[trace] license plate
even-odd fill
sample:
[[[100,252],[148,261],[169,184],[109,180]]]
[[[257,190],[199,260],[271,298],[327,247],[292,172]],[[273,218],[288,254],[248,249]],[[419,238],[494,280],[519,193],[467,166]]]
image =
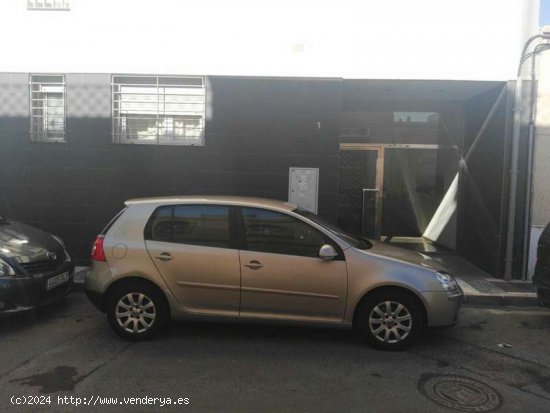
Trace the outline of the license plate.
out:
[[[65,272],[52,277],[46,280],[46,289],[49,290],[69,281],[69,272]]]

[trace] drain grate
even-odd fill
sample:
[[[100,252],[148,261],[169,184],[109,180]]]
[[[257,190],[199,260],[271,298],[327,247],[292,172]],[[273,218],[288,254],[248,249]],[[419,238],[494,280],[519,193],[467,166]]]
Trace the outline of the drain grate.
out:
[[[490,283],[494,285],[508,293],[536,293],[534,286],[530,283],[526,282],[504,282],[499,281]]]
[[[473,278],[469,278],[464,281],[479,292],[486,294],[495,294],[499,295],[507,293],[535,293],[535,290],[533,286],[530,282],[507,282],[499,280],[494,280],[482,278],[475,279]]]
[[[490,294],[502,294],[506,292],[501,288],[500,289],[500,284],[496,285],[492,283],[485,279],[480,278],[478,279],[467,279],[466,282],[471,286],[481,293]]]
[[[487,412],[492,411],[500,407],[502,403],[502,398],[496,390],[481,382],[470,378],[454,375],[437,375],[427,374],[422,377],[418,384],[418,388],[421,393],[431,400],[440,405],[460,411],[471,412]]]

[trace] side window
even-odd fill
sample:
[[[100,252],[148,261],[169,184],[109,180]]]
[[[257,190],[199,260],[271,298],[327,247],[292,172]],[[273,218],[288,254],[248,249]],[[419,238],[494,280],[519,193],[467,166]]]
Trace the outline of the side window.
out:
[[[184,244],[201,245],[213,247],[229,248],[229,208],[225,206],[201,205],[174,206],[174,223],[173,227],[174,235],[174,242]]]
[[[169,206],[165,206],[157,209],[151,218],[146,228],[146,239],[157,241],[166,242],[172,242],[172,213],[173,207]]]
[[[246,249],[252,251],[312,257],[318,257],[319,249],[325,242],[325,236],[320,232],[311,226],[288,215],[282,213],[266,210],[254,208],[242,208],[242,213],[244,222]]]
[[[212,205],[179,205],[177,206],[167,206],[158,208],[151,218],[145,230],[145,235],[146,239],[164,242],[170,242],[193,245],[200,245],[212,247],[229,248],[230,239],[229,230],[229,207]]]

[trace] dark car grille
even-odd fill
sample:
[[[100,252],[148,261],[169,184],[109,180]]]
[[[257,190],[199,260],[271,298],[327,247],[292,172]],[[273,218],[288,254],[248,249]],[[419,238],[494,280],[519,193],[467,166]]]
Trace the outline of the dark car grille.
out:
[[[39,261],[24,263],[20,264],[27,273],[31,274],[42,273],[52,271],[56,269],[61,266],[64,261],[64,256],[61,258],[58,257],[55,261],[49,260]]]

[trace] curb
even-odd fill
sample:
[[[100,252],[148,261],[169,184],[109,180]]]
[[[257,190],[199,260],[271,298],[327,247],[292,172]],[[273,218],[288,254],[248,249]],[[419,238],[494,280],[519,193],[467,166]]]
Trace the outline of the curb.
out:
[[[530,306],[539,307],[539,302],[536,293],[519,292],[515,292],[495,294],[482,293],[474,288],[464,280],[457,276],[457,281],[464,293],[464,305],[470,305],[474,306],[478,305],[489,306]]]
[[[474,295],[465,295],[464,301],[464,305],[469,306],[483,305],[484,306],[522,306],[539,307],[540,305],[536,294],[509,295],[502,295],[476,294]]]

